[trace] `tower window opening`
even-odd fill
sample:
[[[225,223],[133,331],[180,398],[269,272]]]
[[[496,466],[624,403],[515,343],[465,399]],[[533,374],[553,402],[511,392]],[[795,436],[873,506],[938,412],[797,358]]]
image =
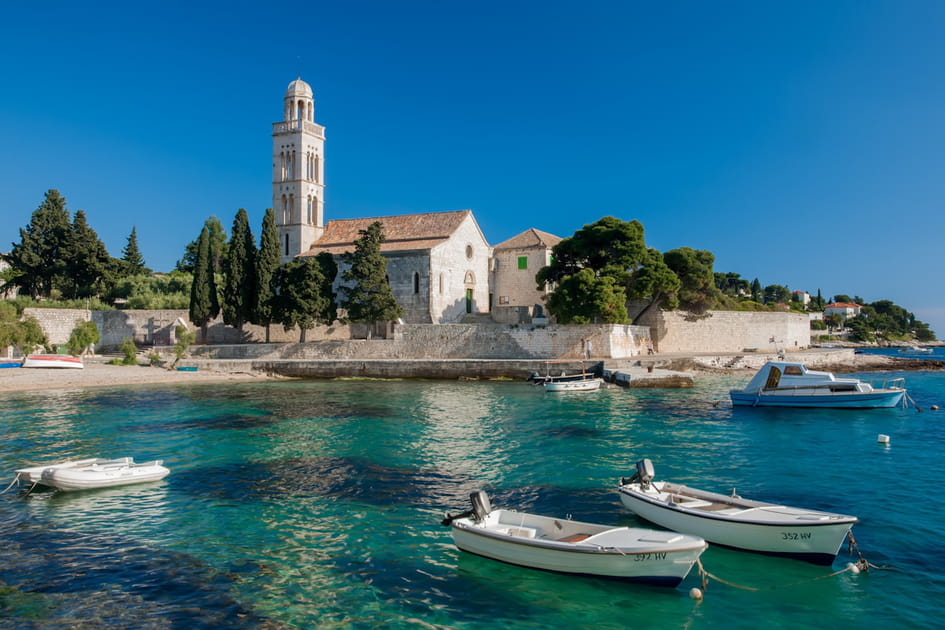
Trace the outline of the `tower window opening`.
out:
[[[289,256],[289,234],[285,234],[284,240],[285,242],[285,246],[284,244],[285,250],[285,256]]]
[[[420,290],[420,276],[418,272],[414,272],[413,281],[414,294],[419,294]]]

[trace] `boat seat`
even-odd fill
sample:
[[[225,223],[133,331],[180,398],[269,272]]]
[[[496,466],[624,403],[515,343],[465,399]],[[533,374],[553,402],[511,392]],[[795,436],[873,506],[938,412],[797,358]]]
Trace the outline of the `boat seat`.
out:
[[[558,542],[562,542],[573,543],[580,542],[590,537],[590,534],[584,533],[577,533],[557,539]]]

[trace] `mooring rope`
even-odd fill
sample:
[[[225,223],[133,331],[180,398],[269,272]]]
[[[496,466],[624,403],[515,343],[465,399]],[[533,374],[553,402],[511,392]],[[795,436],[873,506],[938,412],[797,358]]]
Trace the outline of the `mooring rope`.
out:
[[[13,480],[7,488],[2,491],[0,491],[0,495],[4,494],[8,491],[15,485],[17,485],[17,484],[19,480],[19,475],[16,475]]]
[[[797,586],[836,576],[848,572],[858,573],[863,572],[868,573],[870,569],[883,570],[894,570],[894,567],[885,567],[876,565],[865,559],[859,549],[851,530],[848,534],[848,549],[851,554],[855,553],[859,559],[854,563],[850,563],[844,568],[818,577],[767,587],[756,587],[740,584],[726,580],[707,571],[702,564],[700,559],[696,560],[701,581],[702,590],[704,593],[708,585],[708,580],[711,579],[731,587],[754,592],[775,590]]]

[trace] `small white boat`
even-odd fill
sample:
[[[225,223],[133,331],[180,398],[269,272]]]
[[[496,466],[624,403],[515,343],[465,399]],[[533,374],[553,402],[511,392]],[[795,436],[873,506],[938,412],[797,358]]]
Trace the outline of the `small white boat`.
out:
[[[768,406],[837,408],[889,408],[900,404],[906,392],[903,378],[889,380],[879,388],[874,388],[871,384],[852,378],[837,378],[830,372],[808,370],[802,363],[778,361],[768,361],[742,390],[729,390],[733,406],[763,407]]]
[[[898,352],[901,354],[930,354],[934,351],[930,348],[914,345],[910,346],[901,347]]]
[[[32,354],[26,357],[22,364],[22,368],[73,368],[82,369],[84,366],[80,358],[67,355]]]
[[[614,527],[492,508],[485,492],[479,491],[471,494],[473,510],[454,516],[447,515],[442,524],[451,526],[453,541],[460,550],[515,565],[558,572],[621,579],[675,587],[684,579],[708,545],[703,539],[677,533],[638,528]]]
[[[604,367],[600,361],[594,367],[588,368],[584,361],[564,360],[546,361],[546,375],[542,376],[537,372],[533,372],[527,380],[543,387],[545,391],[554,392],[585,391],[591,391],[599,389],[603,382],[600,373]],[[580,363],[580,372],[569,373],[563,368],[559,375],[551,375],[552,370],[556,371],[556,366],[566,364],[572,365]]]
[[[622,503],[641,518],[672,530],[702,537],[713,544],[771,555],[787,556],[817,564],[831,565],[853,525],[858,521],[856,517],[744,499],[735,495],[730,496],[696,489],[663,481],[653,481],[653,467],[650,460],[644,459],[636,463],[637,472],[629,479],[622,479],[618,489]]]
[[[17,480],[51,487],[66,491],[74,491],[119,486],[161,480],[171,472],[163,464],[162,459],[144,463],[135,463],[132,457],[125,457],[116,459],[93,458],[48,464],[16,470]]]

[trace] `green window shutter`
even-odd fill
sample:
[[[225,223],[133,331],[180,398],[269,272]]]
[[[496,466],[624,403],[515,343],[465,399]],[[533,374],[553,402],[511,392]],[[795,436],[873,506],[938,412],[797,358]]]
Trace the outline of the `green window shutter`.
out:
[[[527,257],[525,256],[522,256],[518,257],[518,269],[527,269]]]

